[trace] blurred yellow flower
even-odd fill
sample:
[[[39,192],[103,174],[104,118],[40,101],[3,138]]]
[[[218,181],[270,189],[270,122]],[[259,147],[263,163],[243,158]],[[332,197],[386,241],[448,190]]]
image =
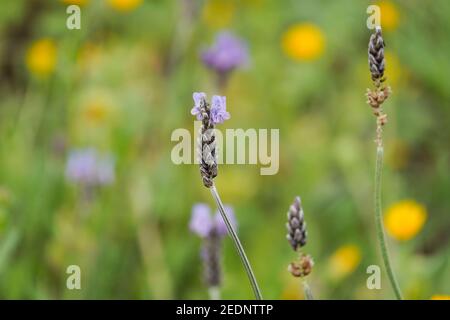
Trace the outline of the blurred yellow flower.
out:
[[[380,7],[381,17],[381,25],[384,31],[385,30],[392,31],[396,29],[398,27],[399,23],[399,12],[395,4],[390,1],[386,0],[385,1],[381,1],[376,4]]]
[[[349,244],[341,247],[336,250],[330,258],[329,265],[331,275],[335,278],[339,279],[344,277],[355,271],[361,260],[361,252],[358,246],[353,244]]]
[[[386,212],[384,219],[385,226],[388,234],[398,240],[408,240],[414,237],[422,228],[426,220],[427,215],[425,207],[413,200],[404,200],[392,205]]]
[[[433,295],[431,298],[431,300],[450,300],[450,295],[446,295],[436,294],[438,295]]]
[[[57,57],[57,48],[55,42],[51,39],[46,38],[35,41],[27,51],[26,56],[26,65],[30,72],[38,76],[47,76],[53,72],[55,68]]]
[[[109,5],[114,9],[118,11],[124,12],[128,12],[133,10],[137,8],[142,2],[142,0],[108,0]]]
[[[89,0],[62,0],[60,1],[68,5],[75,5],[82,6],[88,3]]]
[[[87,120],[95,124],[97,124],[103,122],[106,118],[109,112],[109,108],[106,104],[99,100],[100,101],[93,101],[91,102],[85,107],[84,114]]]
[[[285,53],[290,57],[296,60],[313,60],[321,56],[324,50],[325,42],[325,38],[323,33],[320,28],[313,24],[309,23],[300,23],[292,26],[286,31],[282,37],[282,47]]]
[[[206,2],[202,11],[202,17],[204,21],[208,26],[213,27],[223,27],[229,24],[234,16],[235,10],[235,5],[234,1],[226,0],[211,0]]]

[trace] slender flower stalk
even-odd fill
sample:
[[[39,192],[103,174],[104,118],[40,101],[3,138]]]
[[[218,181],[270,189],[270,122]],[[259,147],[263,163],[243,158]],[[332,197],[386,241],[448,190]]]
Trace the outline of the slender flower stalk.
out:
[[[314,300],[314,298],[311,290],[306,280],[304,278],[303,283],[303,287],[306,300]]]
[[[254,274],[248,259],[242,245],[230,219],[226,212],[213,180],[217,175],[218,170],[217,161],[215,131],[215,124],[223,123],[223,121],[229,119],[230,115],[226,110],[226,102],[225,97],[213,96],[211,106],[206,101],[206,95],[203,93],[194,93],[193,97],[195,105],[191,111],[192,114],[197,116],[197,119],[202,121],[202,125],[200,131],[200,136],[198,140],[198,155],[201,175],[204,186],[209,189],[216,203],[227,229],[228,233],[232,239],[248,277],[256,299],[262,301],[262,296]]]
[[[391,93],[390,87],[383,85],[385,80],[384,76],[385,66],[384,48],[385,44],[382,36],[381,27],[377,27],[375,33],[371,35],[368,48],[369,66],[372,80],[375,86],[374,90],[367,89],[366,97],[368,98],[367,102],[371,107],[375,116],[377,117],[376,141],[376,154],[375,179],[374,194],[375,218],[378,239],[381,251],[383,262],[387,272],[388,277],[397,299],[402,299],[402,295],[399,286],[392,268],[385,237],[382,215],[382,206],[381,201],[383,156],[384,152],[382,136],[382,128],[387,122],[387,116],[384,112],[382,106],[383,102],[388,98]]]
[[[252,268],[237,234],[234,229],[225,211],[221,200],[216,188],[214,184],[209,188],[211,193],[218,207],[224,221],[227,227],[227,229],[235,245],[237,251],[241,259],[241,261],[244,267],[250,282],[256,299],[258,300],[262,300],[262,296],[254,274]]]

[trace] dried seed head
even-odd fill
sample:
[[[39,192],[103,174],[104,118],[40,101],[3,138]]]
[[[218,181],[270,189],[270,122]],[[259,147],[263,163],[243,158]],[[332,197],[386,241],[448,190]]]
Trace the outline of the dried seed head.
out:
[[[372,108],[374,115],[378,117],[382,114],[381,106],[387,99],[390,95],[391,91],[390,87],[383,87],[376,90],[367,89],[366,93],[367,101],[366,101]]]
[[[295,251],[306,244],[307,238],[306,224],[304,220],[304,215],[303,210],[301,206],[301,202],[300,197],[297,196],[294,200],[293,204],[290,207],[287,215],[288,221],[286,225],[288,233],[287,235],[287,239],[291,245],[294,250]]]
[[[201,115],[202,123],[199,134],[197,151],[200,165],[200,171],[205,187],[210,188],[213,184],[213,180],[217,175],[218,166],[217,165],[216,142],[214,129],[214,125],[211,120],[211,116],[210,107],[205,98],[202,96],[199,107]]]
[[[314,262],[311,256],[309,255],[302,254],[297,261],[290,263],[288,267],[288,270],[293,276],[298,277],[304,277],[311,273],[312,269],[314,265]]]
[[[368,58],[369,66],[371,74],[371,77],[377,88],[384,80],[385,63],[384,50],[385,44],[382,35],[381,28],[377,26],[375,33],[371,35],[369,42],[368,49]]]

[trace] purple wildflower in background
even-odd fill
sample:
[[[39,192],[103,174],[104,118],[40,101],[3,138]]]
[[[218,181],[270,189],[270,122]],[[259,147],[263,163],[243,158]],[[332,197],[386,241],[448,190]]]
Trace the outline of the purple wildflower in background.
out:
[[[107,185],[112,183],[115,178],[113,157],[101,157],[94,149],[88,148],[86,149],[79,149],[71,151],[67,161],[65,174],[67,179],[72,182],[81,184],[87,186]]]
[[[217,84],[220,89],[224,89],[231,71],[237,68],[248,66],[249,62],[249,55],[247,46],[245,42],[231,33],[229,32],[221,32],[216,37],[215,41],[212,46],[204,50],[201,54],[201,59],[205,66],[215,71],[217,75]]]
[[[211,211],[208,205],[201,203],[197,203],[199,204],[194,205],[192,209],[192,214],[191,219],[189,225],[189,229],[194,233],[195,233],[201,237],[204,238],[208,236],[213,228],[213,222],[211,219]]]
[[[221,283],[221,253],[222,239],[229,233],[222,217],[218,211],[212,217],[210,207],[203,203],[198,203],[193,206],[191,219],[189,225],[190,230],[201,237],[203,241],[202,247],[200,251],[200,256],[203,262],[204,270],[204,278],[206,283],[210,289],[210,294],[216,290],[211,291],[211,289],[218,288]],[[236,228],[236,220],[232,206],[225,206],[224,208],[234,228]]]
[[[222,237],[228,234],[226,226],[219,212],[217,211],[214,216],[211,216],[211,211],[208,205],[203,203],[199,203],[193,206],[192,211],[191,219],[189,225],[189,229],[194,233],[198,235],[203,238],[205,238],[212,234],[218,235]],[[238,227],[237,226],[237,222],[235,217],[233,208],[230,206],[225,206],[225,210],[232,223],[234,228]]]
[[[204,64],[217,72],[222,74],[230,72],[236,68],[248,65],[249,59],[248,49],[244,41],[229,32],[222,32],[218,34],[214,43],[211,47],[203,51],[201,57]]]

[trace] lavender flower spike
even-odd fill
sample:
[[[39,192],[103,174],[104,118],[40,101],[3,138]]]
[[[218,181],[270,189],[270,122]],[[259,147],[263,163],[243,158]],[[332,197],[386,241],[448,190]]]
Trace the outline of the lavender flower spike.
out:
[[[198,121],[203,119],[201,109],[201,105],[202,99],[205,99],[206,101],[206,94],[202,92],[194,92],[193,94],[194,106],[191,110],[191,114],[196,116]]]
[[[230,114],[226,110],[226,97],[224,96],[219,96],[215,95],[212,97],[211,106],[211,121],[215,124],[221,124],[226,120],[230,119]]]

